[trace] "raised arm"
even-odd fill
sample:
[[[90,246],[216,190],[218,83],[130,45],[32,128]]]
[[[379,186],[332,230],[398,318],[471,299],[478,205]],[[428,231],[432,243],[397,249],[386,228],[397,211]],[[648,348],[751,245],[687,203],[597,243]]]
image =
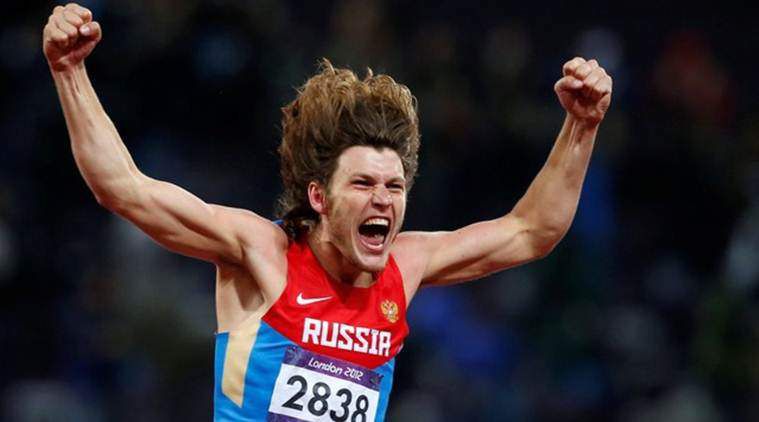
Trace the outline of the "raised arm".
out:
[[[134,223],[160,244],[175,252],[213,262],[243,263],[247,246],[254,242],[266,243],[267,238],[277,239],[279,230],[267,220],[247,211],[208,204],[178,186],[150,178],[139,171],[113,124],[105,112],[89,80],[83,61],[92,51],[101,38],[100,24],[92,20],[92,12],[78,5],[71,3],[64,7],[56,6],[43,32],[43,49],[52,73],[65,117],[75,160],[80,172],[99,203]]]
[[[399,235],[398,248],[402,260],[406,258],[407,267],[424,283],[443,284],[475,279],[497,271],[525,263],[546,256],[563,237],[569,228],[576,212],[581,190],[599,125],[610,105],[612,80],[595,60],[586,61],[581,58],[575,58],[564,65],[562,78],[556,83],[555,88],[559,101],[567,113],[559,135],[545,164],[511,212],[498,219],[477,223],[452,232],[427,233],[411,232]]]

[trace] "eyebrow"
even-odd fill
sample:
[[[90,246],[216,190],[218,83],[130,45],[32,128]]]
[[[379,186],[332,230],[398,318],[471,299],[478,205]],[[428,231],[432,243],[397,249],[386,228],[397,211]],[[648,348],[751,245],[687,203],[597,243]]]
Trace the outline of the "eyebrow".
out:
[[[364,173],[355,173],[350,176],[350,178],[363,178],[368,179],[375,180],[378,179],[374,176],[370,174]],[[388,182],[403,183],[405,184],[406,180],[403,176],[396,176],[388,180]]]

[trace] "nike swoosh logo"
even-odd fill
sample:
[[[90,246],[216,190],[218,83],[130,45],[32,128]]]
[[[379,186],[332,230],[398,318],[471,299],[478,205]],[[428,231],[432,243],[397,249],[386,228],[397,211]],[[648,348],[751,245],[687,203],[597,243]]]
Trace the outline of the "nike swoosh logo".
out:
[[[307,298],[304,298],[302,294],[303,293],[299,293],[296,299],[297,304],[302,305],[308,305],[319,302],[331,299],[333,297],[329,296],[325,297]]]

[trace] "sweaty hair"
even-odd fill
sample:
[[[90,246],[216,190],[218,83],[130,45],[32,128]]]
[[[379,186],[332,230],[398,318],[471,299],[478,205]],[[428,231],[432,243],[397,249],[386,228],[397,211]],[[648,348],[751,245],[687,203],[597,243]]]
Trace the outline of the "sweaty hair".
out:
[[[319,215],[310,205],[307,192],[308,183],[315,181],[328,188],[339,157],[344,150],[353,146],[369,146],[379,149],[388,148],[396,152],[402,163],[409,190],[417,171],[420,140],[416,100],[406,86],[395,82],[389,75],[374,75],[370,68],[362,81],[349,69],[336,68],[326,59],[321,59],[318,74],[310,78],[298,91],[296,99],[282,109],[282,141],[278,150],[281,162],[281,175],[284,188],[277,205],[277,216],[282,219],[289,235],[296,237],[318,223]]]

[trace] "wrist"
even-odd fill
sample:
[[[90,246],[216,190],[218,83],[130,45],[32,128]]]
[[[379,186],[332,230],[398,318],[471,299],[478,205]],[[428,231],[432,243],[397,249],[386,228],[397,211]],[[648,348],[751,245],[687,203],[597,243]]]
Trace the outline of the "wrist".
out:
[[[574,115],[570,113],[567,113],[565,120],[567,124],[577,129],[585,131],[597,131],[598,127],[600,126],[601,120],[586,118],[581,118]]]
[[[83,60],[75,64],[62,63],[58,63],[48,62],[49,69],[54,76],[57,75],[65,76],[66,75],[72,75],[78,73],[83,72],[85,68]]]

